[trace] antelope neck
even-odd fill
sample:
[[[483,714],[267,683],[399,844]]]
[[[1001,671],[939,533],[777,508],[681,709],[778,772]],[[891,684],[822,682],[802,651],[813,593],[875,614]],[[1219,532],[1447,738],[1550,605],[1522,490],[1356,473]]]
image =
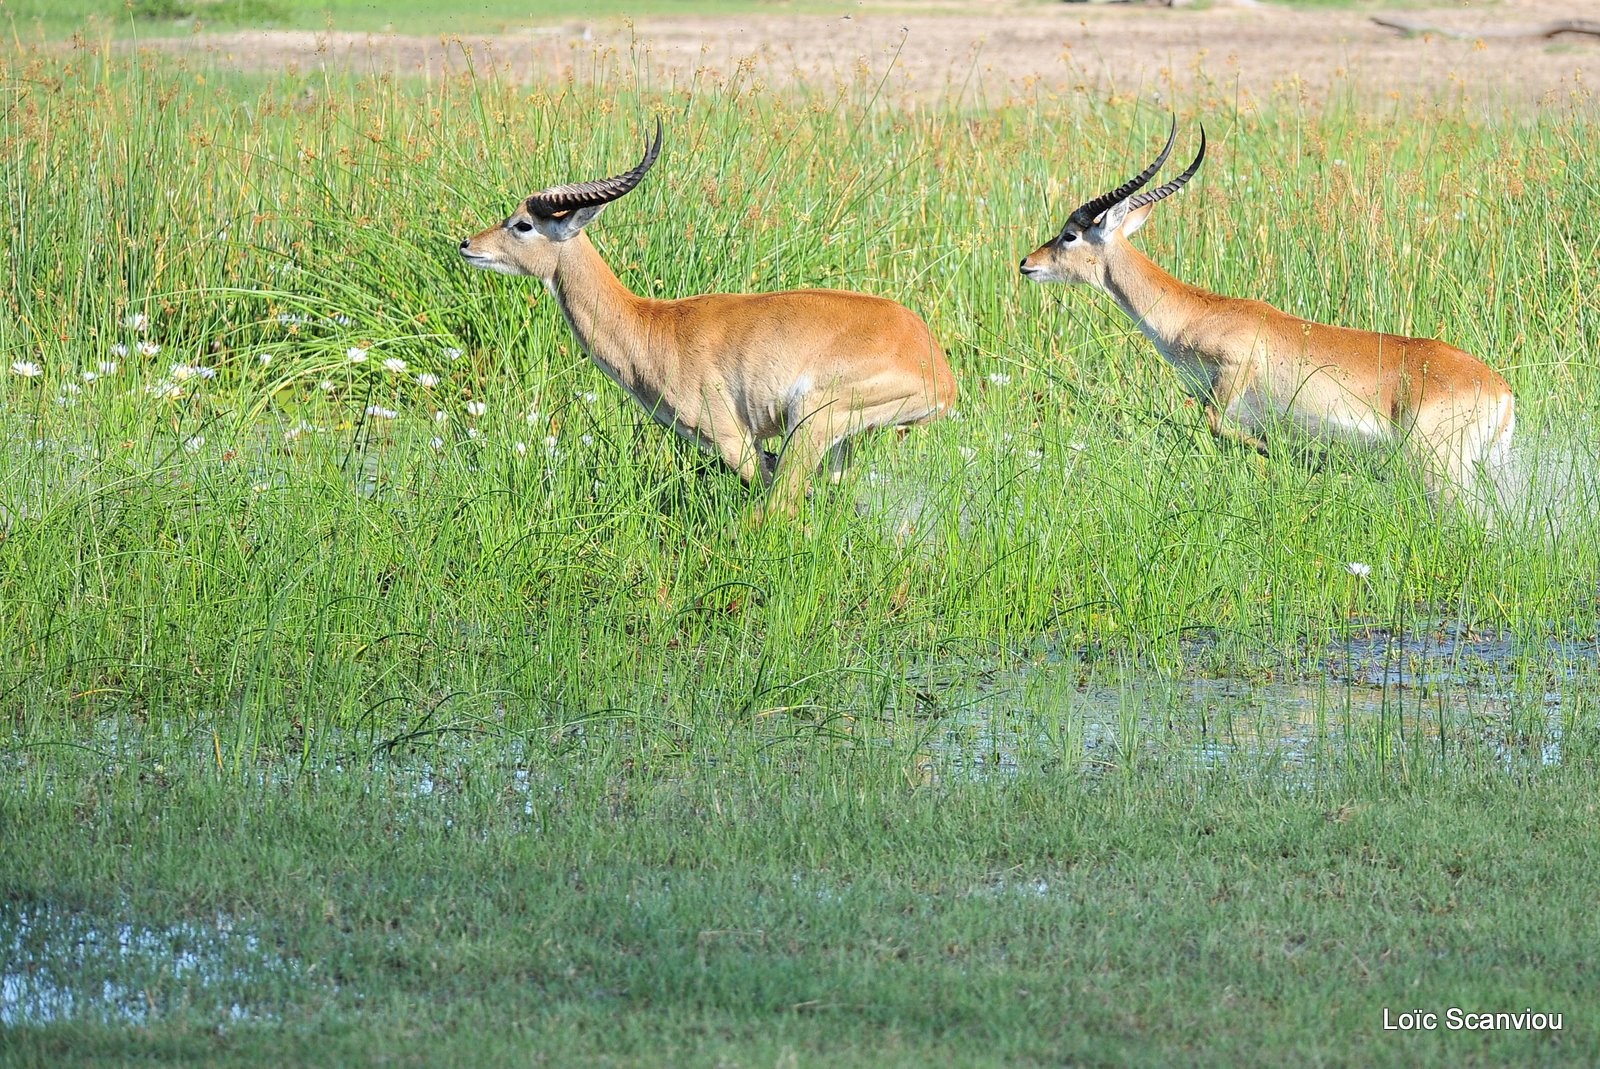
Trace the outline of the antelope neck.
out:
[[[640,381],[643,363],[650,358],[645,345],[645,308],[654,302],[633,293],[618,278],[585,235],[581,233],[561,246],[555,272],[545,282],[584,352],[620,383],[630,388]]]
[[[1109,295],[1145,335],[1158,344],[1175,336],[1191,318],[1204,310],[1204,291],[1183,282],[1169,274],[1124,239],[1116,250],[1103,258],[1103,269],[1095,284]]]

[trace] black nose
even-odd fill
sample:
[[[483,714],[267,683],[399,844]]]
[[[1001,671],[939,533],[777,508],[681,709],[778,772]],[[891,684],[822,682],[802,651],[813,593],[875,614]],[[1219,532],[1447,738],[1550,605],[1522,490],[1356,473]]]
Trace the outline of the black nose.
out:
[[[1019,271],[1025,274],[1027,273],[1029,269],[1025,258],[1019,262]]]

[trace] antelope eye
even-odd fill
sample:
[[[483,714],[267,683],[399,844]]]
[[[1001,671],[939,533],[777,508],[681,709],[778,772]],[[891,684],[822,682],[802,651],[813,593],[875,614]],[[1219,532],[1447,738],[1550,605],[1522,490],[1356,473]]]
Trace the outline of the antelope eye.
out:
[[[519,220],[513,225],[513,229],[519,233],[528,233],[534,229],[533,225],[529,222],[525,220]]]
[[[1060,240],[1063,243],[1069,243],[1077,240],[1078,235],[1075,232],[1067,231],[1062,233]]]

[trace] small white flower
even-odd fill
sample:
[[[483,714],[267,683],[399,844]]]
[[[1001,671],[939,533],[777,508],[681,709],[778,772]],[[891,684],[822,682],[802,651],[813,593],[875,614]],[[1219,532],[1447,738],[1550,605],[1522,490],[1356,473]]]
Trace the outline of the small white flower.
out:
[[[1088,447],[1086,443],[1079,441],[1074,441],[1069,443],[1068,448],[1074,452],[1084,452]]]
[[[321,390],[325,392],[332,392],[337,388],[335,383],[330,380],[322,380],[318,385]]]
[[[962,446],[957,449],[965,460],[971,460],[975,458],[977,452],[973,447]]]
[[[183,396],[183,389],[180,385],[170,380],[164,379],[150,384],[145,387],[145,392],[150,395],[170,399],[176,399]]]
[[[268,483],[254,483],[251,488],[253,492],[257,494],[267,492],[270,488]]]
[[[467,430],[467,435],[469,439],[477,440],[481,438],[481,432],[478,428],[474,427]]]
[[[149,319],[147,315],[143,313],[132,313],[125,317],[124,321],[124,325],[141,332],[148,330],[149,324]]]
[[[383,367],[388,371],[395,374],[403,374],[407,369],[407,364],[404,359],[397,357],[390,357],[383,360]]]
[[[257,360],[260,365],[264,366],[269,365],[272,359],[272,353],[263,352],[258,354],[257,355]]]
[[[442,424],[448,421],[449,417],[448,413],[442,410],[434,411],[433,418],[434,422]]]
[[[529,426],[536,425],[542,421],[542,413],[537,409],[531,409],[524,419]]]
[[[377,405],[370,405],[365,410],[365,414],[371,417],[382,419],[394,419],[398,417],[398,412],[392,409]]]
[[[187,453],[197,453],[205,444],[206,440],[203,435],[196,435],[184,440],[183,447]]]
[[[365,362],[368,351],[365,347],[353,346],[347,349],[346,355],[349,362],[357,364]]]
[[[998,372],[988,374],[988,382],[994,386],[1001,387],[1009,385],[1011,381],[1011,377],[1009,374]]]
[[[427,389],[431,389],[435,387],[439,384],[439,377],[435,374],[428,372],[423,372],[416,375],[416,380],[420,386]]]
[[[479,417],[484,415],[487,410],[487,406],[485,402],[474,400],[467,403],[466,407],[468,414],[474,417]]]
[[[1345,565],[1346,572],[1358,578],[1365,578],[1369,576],[1371,572],[1371,565],[1361,562],[1350,562]]]
[[[138,343],[137,350],[140,355],[148,357],[152,357],[160,353],[162,347],[159,344],[146,341]]]
[[[340,314],[328,317],[336,324],[342,326],[347,326],[352,324],[353,320],[348,315]]]
[[[43,375],[43,366],[36,362],[20,360],[12,363],[10,369],[14,374],[24,377],[33,378]]]
[[[114,343],[109,348],[110,353],[116,357],[123,358],[127,356],[129,352],[128,346],[121,343]]]
[[[98,370],[101,375],[106,376],[115,374],[119,368],[119,364],[115,361],[103,361],[98,364]]]
[[[514,445],[514,449],[518,456],[526,455],[528,447],[526,443],[518,440]]]
[[[310,425],[302,420],[284,431],[284,437],[285,441],[292,441],[300,437],[311,429]]]
[[[590,391],[583,393],[582,397],[583,401],[590,404],[594,403],[598,398],[597,393]]]
[[[454,361],[462,357],[464,351],[456,347],[446,347],[443,352],[447,359]]]
[[[581,436],[581,441],[583,445],[588,446],[592,445],[594,441],[593,436],[589,434],[585,434]]]
[[[80,373],[82,380],[86,383],[92,383],[100,376],[97,372],[93,370],[86,369]]]
[[[433,449],[438,450],[442,449],[445,443],[443,438],[439,437],[435,437],[430,440],[430,444]]]
[[[76,394],[81,393],[82,389],[77,383],[70,381],[63,382],[63,389],[69,394]]]
[[[548,452],[555,452],[558,445],[558,439],[553,435],[544,438],[544,444]]]

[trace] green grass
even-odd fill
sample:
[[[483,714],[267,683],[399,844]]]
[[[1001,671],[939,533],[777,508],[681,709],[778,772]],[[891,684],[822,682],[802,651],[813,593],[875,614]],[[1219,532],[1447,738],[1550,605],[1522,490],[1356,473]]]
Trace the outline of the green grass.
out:
[[[927,15],[931,10],[910,0],[583,0],[474,0],[470,3],[427,0],[386,0],[381,5],[368,0],[0,0],[0,23],[25,40],[64,37],[90,24],[97,33],[150,37],[190,33],[197,24],[204,30],[224,31],[242,28],[397,32],[414,34],[497,33],[566,22],[678,15],[843,14],[912,12]],[[1415,6],[1414,0],[1287,0],[1295,6],[1379,8]]]
[[[642,18],[663,15],[828,14],[903,10],[911,5],[857,0],[477,0],[471,3],[439,3],[428,0],[386,0],[380,5],[367,0],[0,0],[0,24],[26,40],[63,37],[88,25],[98,32],[147,37],[190,33],[197,23],[205,30],[224,31],[245,28],[395,32],[417,34],[460,33],[496,33],[577,20]]]
[[[688,782],[621,765],[572,777],[568,763],[530,759],[505,745],[431,748],[409,761],[347,764],[343,770],[269,769],[267,782],[151,763],[164,750],[114,748],[116,767],[56,754],[0,797],[0,825],[30,830],[11,843],[0,883],[0,941],[15,946],[18,911],[52,910],[24,934],[36,984],[98,993],[109,980],[146,1026],[82,1019],[11,1031],[2,1060],[9,1065],[474,1065],[1150,1065],[1580,1065],[1599,1055],[1591,952],[1597,931],[1592,762],[1511,782],[1497,771],[1427,775],[1403,787],[1294,789],[1248,774],[1205,777],[1153,766],[1100,780],[1039,774],[1006,784],[911,787],[881,754],[791,751],[777,761],[737,758]],[[1563,1013],[1562,1032],[1386,1034],[1382,1012],[1449,1009]],[[95,955],[82,974],[60,933],[114,932],[120,923],[163,936],[156,954]],[[168,955],[218,959],[221,980]],[[231,932],[220,951],[207,943],[220,920]]]
[[[1155,141],[1160,119],[1087,101],[966,113],[870,108],[871,84],[845,88],[842,108],[763,92],[647,94],[648,72],[622,66],[606,99],[459,78],[423,87],[287,76],[264,83],[93,54],[76,60],[15,59],[5,129],[10,279],[0,320],[0,359],[40,364],[41,377],[0,376],[10,444],[0,459],[0,499],[12,520],[0,553],[0,701],[16,711],[127,708],[168,716],[229,714],[242,744],[291,719],[344,726],[372,716],[579,717],[617,708],[691,726],[717,710],[803,709],[820,718],[909,702],[906,674],[971,646],[1113,652],[1153,665],[1230,672],[1313,668],[1353,620],[1415,629],[1443,615],[1524,638],[1595,633],[1593,509],[1553,539],[1436,520],[1401,463],[1277,456],[1264,467],[1211,440],[1172,371],[1110,303],[1086,291],[1022,285],[1015,260],[1054,230],[1066,202],[1118,179]],[[1579,221],[1596,182],[1581,110],[1485,124],[1447,111],[1397,119],[1347,107],[1241,114],[1198,100],[1217,140],[1207,173],[1140,234],[1145,249],[1190,279],[1318,318],[1452,339],[1505,371],[1520,395],[1519,431],[1532,457],[1558,451],[1594,468],[1596,238]],[[815,499],[808,524],[743,531],[751,497],[718,463],[687,453],[589,365],[535,284],[466,270],[453,247],[535,186],[614,171],[634,160],[648,115],[659,109],[670,131],[665,158],[644,186],[590,228],[625,282],[651,295],[842,285],[903,299],[928,319],[962,378],[958,418],[864,450],[847,489]],[[1037,147],[1064,124],[1107,150],[1068,168]]]
[[[0,104],[7,274],[0,284],[0,841],[0,936],[30,909],[101,927],[228,919],[288,963],[241,979],[247,1021],[192,975],[118,963],[152,1012],[140,1027],[80,1020],[10,1030],[2,1057],[19,1064],[260,1061],[450,1063],[748,1064],[1521,1064],[1589,1062],[1595,682],[1591,646],[1558,660],[1548,643],[1594,640],[1600,537],[1593,507],[1600,261],[1586,213],[1600,181],[1586,101],[1505,114],[1478,105],[1280,98],[1243,111],[1209,87],[1176,103],[1214,137],[1207,170],[1140,233],[1140,245],[1186,279],[1321,319],[1450,339],[1502,369],[1516,390],[1527,491],[1497,531],[1433,511],[1392,458],[1251,458],[1214,443],[1170,370],[1110,303],[1086,291],[1023,286],[1014,267],[1083,198],[1125,177],[1158,145],[1166,115],[1091,95],[963,106],[902,99],[874,78],[777,94],[751,81],[660,87],[643,57],[598,57],[578,85],[529,88],[482,72],[420,84],[358,74],[245,78],[188,60],[89,49],[6,53]],[[627,167],[652,114],[665,118],[668,148],[648,180],[589,229],[627,284],[657,296],[834,285],[890,296],[921,312],[949,352],[963,387],[958,418],[866,446],[844,488],[817,492],[803,525],[745,526],[753,499],[726,470],[678,445],[589,365],[534,284],[467,270],[454,246],[535,188]],[[1341,687],[1330,684],[1305,764],[1285,770],[1270,721],[1128,687],[1118,709],[1074,708],[1085,687],[1223,674],[1261,681],[1320,674],[1374,627],[1434,641],[1444,625],[1504,639],[1505,657],[1386,697],[1375,721],[1337,724]],[[1416,1002],[1569,1012],[1562,1037],[1383,1036],[1376,1014]],[[84,992],[100,975],[47,945],[29,948]],[[1029,698],[1003,724],[992,710],[1009,687]],[[1010,763],[971,760],[1005,731]],[[429,765],[428,794],[392,759]]]

